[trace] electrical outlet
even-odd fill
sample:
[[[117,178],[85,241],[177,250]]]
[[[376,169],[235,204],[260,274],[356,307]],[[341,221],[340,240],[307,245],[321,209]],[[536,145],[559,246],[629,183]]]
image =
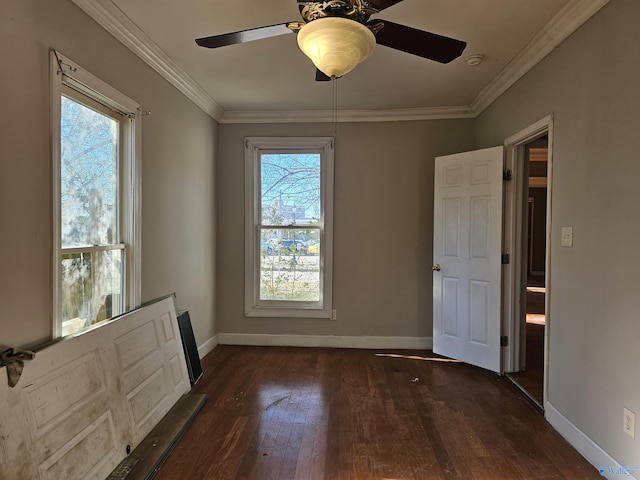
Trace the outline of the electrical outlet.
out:
[[[633,438],[635,438],[635,413],[631,411],[625,407],[623,417],[623,431],[627,434]]]

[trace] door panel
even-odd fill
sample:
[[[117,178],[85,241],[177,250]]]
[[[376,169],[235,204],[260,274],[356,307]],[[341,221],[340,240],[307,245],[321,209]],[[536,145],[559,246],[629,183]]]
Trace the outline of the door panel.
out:
[[[460,239],[460,203],[459,199],[444,199],[443,212],[444,219],[442,227],[444,231],[443,253],[444,257],[455,258],[459,257]]]
[[[434,264],[433,287],[433,348],[434,352],[495,371],[500,372],[500,324],[502,201],[502,181],[503,147],[493,148],[436,158],[434,193]]]

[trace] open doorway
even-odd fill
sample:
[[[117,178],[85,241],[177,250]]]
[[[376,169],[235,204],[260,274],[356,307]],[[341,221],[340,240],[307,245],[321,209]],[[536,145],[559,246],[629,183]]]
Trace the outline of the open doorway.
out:
[[[507,259],[503,269],[502,314],[502,342],[504,347],[502,357],[503,371],[542,411],[549,397],[548,384],[549,373],[548,350],[552,320],[549,309],[552,277],[550,257],[552,180],[553,164],[553,116],[549,115],[505,140],[505,181],[503,212],[504,224],[503,250]]]
[[[548,134],[523,145],[523,171],[527,181],[523,183],[523,194],[526,199],[526,232],[523,253],[524,270],[526,274],[526,282],[520,287],[525,309],[524,316],[521,320],[521,359],[519,371],[510,374],[510,378],[520,387],[527,396],[542,409],[544,404],[544,372],[546,321],[546,286],[545,277],[547,244],[547,182],[548,160]]]

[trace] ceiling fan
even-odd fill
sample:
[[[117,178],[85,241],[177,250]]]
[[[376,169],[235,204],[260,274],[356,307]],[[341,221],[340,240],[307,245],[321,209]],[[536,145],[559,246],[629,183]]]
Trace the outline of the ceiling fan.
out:
[[[317,68],[316,79],[321,81],[339,77],[347,73],[372,53],[376,43],[441,63],[448,63],[460,56],[466,46],[466,42],[380,19],[369,20],[371,16],[404,0],[340,0],[308,1],[296,0],[303,21],[295,21],[249,29],[236,32],[195,39],[199,46],[214,48],[292,33],[297,33],[298,43],[301,49],[313,62]]]

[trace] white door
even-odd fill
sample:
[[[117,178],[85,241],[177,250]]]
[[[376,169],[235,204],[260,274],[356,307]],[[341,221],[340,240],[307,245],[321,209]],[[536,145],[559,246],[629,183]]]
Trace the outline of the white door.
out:
[[[503,146],[436,158],[434,186],[433,293],[433,352],[497,372],[501,370],[500,344],[501,322],[501,275]]]

